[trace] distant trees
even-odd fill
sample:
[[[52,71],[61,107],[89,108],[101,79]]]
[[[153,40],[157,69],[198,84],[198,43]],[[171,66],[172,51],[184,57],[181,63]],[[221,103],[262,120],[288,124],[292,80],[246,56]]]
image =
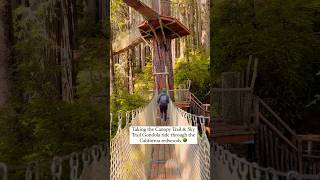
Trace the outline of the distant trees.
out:
[[[0,160],[12,164],[38,159],[48,159],[55,155],[64,154],[92,145],[105,140],[106,121],[109,117],[108,104],[108,57],[109,37],[107,15],[109,1],[98,0],[94,1],[76,0],[56,0],[36,1],[0,0],[0,107],[3,100],[7,100],[7,104],[0,109],[0,138]],[[10,84],[10,98],[6,95]],[[12,20],[10,10],[10,1],[12,5]],[[88,8],[90,2],[93,7]],[[14,57],[11,50],[14,49]]]
[[[258,78],[256,82],[256,93],[267,100],[275,110],[279,112],[284,119],[290,120],[292,125],[302,121],[303,114],[307,112],[306,106],[312,99],[314,94],[319,91],[319,86],[316,85],[317,78],[315,75],[320,66],[320,40],[318,35],[319,29],[319,14],[320,10],[318,1],[310,0],[300,0],[296,1],[284,0],[274,0],[258,1],[246,0],[242,1],[234,0],[229,1],[219,0],[213,4],[213,8],[211,16],[213,19],[212,27],[214,36],[212,38],[214,52],[214,73],[218,74],[223,71],[238,71],[244,67],[250,54],[259,58]]]
[[[173,62],[167,65],[168,71],[172,71],[175,64],[176,58],[187,56],[190,54],[194,54],[200,50],[203,53],[209,53],[209,34],[210,30],[209,23],[209,0],[203,0],[199,1],[193,0],[184,0],[162,1],[155,0],[149,1],[141,1],[145,3],[150,7],[157,11],[161,11],[165,15],[169,15],[178,19],[191,31],[191,35],[184,37],[171,40],[169,45],[171,50],[170,57]],[[132,83],[131,79],[133,79],[133,86],[135,83],[135,76],[144,69],[145,65],[151,60],[151,52],[155,50],[150,49],[149,44],[143,42],[130,50],[129,57],[127,53],[123,53],[114,55],[113,61],[113,66],[110,67],[110,73],[114,72],[117,73],[114,68],[117,64],[123,63],[127,64],[123,67],[127,69],[127,81],[123,80],[124,84],[123,83],[124,88],[117,88],[120,89],[126,89],[132,93]],[[124,34],[130,35],[132,32],[126,32],[127,30],[136,28],[144,19],[139,13],[129,7],[120,0],[111,1],[111,21],[113,40]],[[157,72],[164,72],[164,68],[157,70]],[[130,73],[129,69],[133,69],[133,74]],[[114,84],[109,86],[116,88]],[[156,58],[152,59],[157,63]],[[128,61],[132,61],[132,63],[126,63]],[[154,58],[156,53],[154,51]],[[172,81],[173,83],[173,77],[171,77]]]

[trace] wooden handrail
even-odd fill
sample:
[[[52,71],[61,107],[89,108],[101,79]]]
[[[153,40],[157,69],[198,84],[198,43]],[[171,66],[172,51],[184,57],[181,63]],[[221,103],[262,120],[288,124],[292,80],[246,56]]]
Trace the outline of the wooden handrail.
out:
[[[202,107],[202,103],[194,94],[190,92],[190,96],[191,96],[190,100],[192,100],[198,105],[201,107]]]
[[[199,109],[200,107],[200,111],[201,110],[205,113],[209,113],[209,111],[205,110],[202,105],[202,102],[197,98],[196,98],[194,94],[190,92],[190,98],[191,96],[190,100],[194,102],[198,107]]]
[[[175,89],[171,90],[167,90],[170,92],[177,91],[190,91],[187,89]],[[155,90],[146,90],[152,92]]]
[[[226,92],[241,91],[252,91],[252,89],[250,88],[210,88],[215,92]]]
[[[300,134],[296,136],[298,137],[303,141],[311,141],[320,142],[320,135],[311,134],[307,135],[303,135]]]
[[[319,159],[320,159],[320,156],[311,155],[303,154],[303,157],[306,158]]]
[[[309,146],[309,143],[313,144],[314,142],[316,148],[320,142],[320,135],[311,134],[307,135],[302,134],[298,134],[285,123],[264,101],[257,97],[257,101],[255,104],[257,105],[258,109],[255,111],[258,117],[257,123],[263,123],[270,130],[286,144],[289,151],[295,153],[295,157],[291,160],[297,163],[297,168],[299,172],[304,173],[311,173],[303,168],[311,165],[312,167],[317,166],[316,162],[319,162],[320,158],[319,152],[311,146]],[[267,113],[271,115],[274,120],[274,124],[272,123],[273,121],[268,120],[264,114],[262,114],[264,111],[259,110],[259,106],[265,109]],[[282,128],[288,134],[285,135],[280,129]],[[277,127],[275,124],[279,124],[281,128]],[[308,145],[308,147],[304,147],[304,145]],[[279,164],[275,164],[275,166],[279,166]]]
[[[282,126],[286,128],[286,130],[287,130],[295,137],[297,136],[296,132],[289,127],[270,107],[261,99],[257,97],[258,99],[259,104],[263,105],[278,121],[279,122],[280,122]]]
[[[267,125],[276,133],[288,144],[294,149],[297,151],[298,151],[298,149],[296,145],[295,145],[287,138],[277,129],[279,128],[277,128],[272,124],[260,113],[259,112],[259,117],[263,120],[266,125]]]

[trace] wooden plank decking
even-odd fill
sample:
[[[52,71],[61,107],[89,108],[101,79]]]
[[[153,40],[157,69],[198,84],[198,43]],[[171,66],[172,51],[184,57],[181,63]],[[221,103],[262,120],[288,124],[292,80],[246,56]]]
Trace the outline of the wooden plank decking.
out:
[[[177,160],[176,162],[176,157],[174,149],[174,145],[166,144],[157,144],[153,146],[152,163],[150,179],[155,180],[181,180],[180,169],[179,171]],[[157,125],[160,126],[158,125],[164,126],[168,124],[168,119],[167,122],[161,122],[160,118],[157,118]]]

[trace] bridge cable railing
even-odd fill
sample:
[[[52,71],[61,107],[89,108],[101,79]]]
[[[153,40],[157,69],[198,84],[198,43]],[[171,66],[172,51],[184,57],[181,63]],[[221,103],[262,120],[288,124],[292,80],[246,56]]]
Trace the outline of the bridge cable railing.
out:
[[[211,165],[213,170],[211,175],[213,179],[221,179],[244,180],[319,180],[320,175],[302,174],[295,171],[289,171],[285,172],[274,170],[276,169],[270,167],[266,168],[260,166],[254,162],[248,162],[246,159],[238,157],[238,156],[225,149],[221,145],[211,142]]]
[[[56,156],[51,160],[32,161],[21,165],[8,165],[0,162],[0,180],[19,179],[31,180],[52,179],[57,179],[84,180],[90,178],[100,178],[106,177],[108,172],[106,170],[108,154],[109,154],[107,142],[104,142],[97,145],[93,145],[92,147],[83,149],[82,151],[77,152],[73,152],[67,155],[63,156]]]
[[[144,107],[139,108],[135,110],[127,112],[124,117],[122,114],[118,114],[118,127],[116,135],[112,138],[110,142],[111,150],[111,167],[110,180],[120,180],[124,179],[128,180],[133,179],[147,179],[151,171],[152,155],[152,146],[145,144],[130,144],[129,139],[129,129],[131,125],[136,126],[152,126],[156,125],[156,112],[155,110],[157,105],[156,101],[158,97],[154,96],[150,103]],[[125,125],[126,126],[122,127],[122,122],[125,121]]]
[[[182,180],[183,179],[193,179],[206,180],[210,179],[210,146],[209,141],[205,132],[205,119],[209,117],[207,117],[194,115],[187,112],[175,106],[171,99],[170,101],[168,111],[168,116],[171,121],[169,122],[171,126],[195,126],[199,127],[198,122],[200,125],[200,130],[198,134],[198,144],[176,144],[175,147],[177,162],[178,162]]]

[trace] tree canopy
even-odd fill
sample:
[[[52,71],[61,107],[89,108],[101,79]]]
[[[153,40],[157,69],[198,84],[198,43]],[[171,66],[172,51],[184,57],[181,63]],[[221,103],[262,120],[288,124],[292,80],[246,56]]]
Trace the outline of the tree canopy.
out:
[[[214,53],[213,51],[214,60],[212,64],[215,74],[219,74],[224,71],[238,71],[245,67],[248,60],[249,55],[253,55],[259,59],[258,77],[256,82],[255,91],[259,96],[267,100],[270,105],[285,119],[292,125],[297,127],[302,123],[305,118],[305,114],[312,110],[306,106],[313,100],[315,94],[320,93],[319,79],[316,75],[320,68],[320,55],[319,22],[320,2],[316,0],[299,0],[295,1],[287,0],[246,0],[242,1],[234,0],[228,1],[218,0],[213,3],[212,18],[213,37],[212,37]],[[311,108],[319,109],[319,103]],[[217,80],[216,77],[213,82]]]
[[[8,103],[1,109],[0,116],[0,161],[5,162],[9,165],[15,165],[34,160],[50,159],[54,156],[64,155],[107,140],[106,128],[107,124],[108,106],[107,102],[108,92],[108,65],[106,60],[108,56],[109,36],[108,22],[105,14],[100,14],[106,9],[99,11],[95,4],[87,4],[84,0],[68,1],[49,1],[35,1],[28,4],[17,4],[13,6],[14,52],[14,60],[10,67],[10,82],[12,86]],[[64,98],[67,88],[71,91],[69,98]],[[74,7],[73,11],[68,11]],[[56,6],[60,7],[58,11]]]

